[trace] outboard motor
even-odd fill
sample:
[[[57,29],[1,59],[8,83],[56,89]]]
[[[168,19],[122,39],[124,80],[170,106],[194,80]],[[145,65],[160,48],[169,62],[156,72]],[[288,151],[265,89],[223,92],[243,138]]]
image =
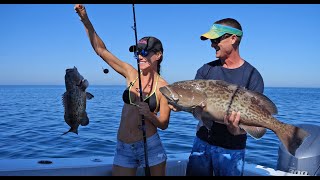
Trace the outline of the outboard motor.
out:
[[[279,148],[278,152],[278,156],[277,169],[286,172],[302,175],[319,176],[320,174],[320,126],[309,124],[300,124],[296,126],[302,128],[311,134],[308,136],[297,150],[294,157],[289,153],[281,142]]]

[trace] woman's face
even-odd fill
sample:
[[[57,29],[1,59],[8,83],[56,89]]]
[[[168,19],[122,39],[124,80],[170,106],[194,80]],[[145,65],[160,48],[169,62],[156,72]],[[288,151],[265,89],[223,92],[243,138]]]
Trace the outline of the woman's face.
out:
[[[139,62],[140,70],[146,70],[150,68],[151,70],[151,67],[154,71],[157,66],[157,62],[160,58],[161,57],[161,53],[157,53],[153,51],[151,51],[145,56],[141,56],[143,55],[139,54]]]

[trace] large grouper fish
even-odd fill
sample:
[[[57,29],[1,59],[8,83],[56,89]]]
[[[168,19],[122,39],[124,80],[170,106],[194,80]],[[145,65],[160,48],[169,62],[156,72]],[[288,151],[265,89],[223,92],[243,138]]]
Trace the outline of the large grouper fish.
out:
[[[79,125],[85,126],[89,124],[89,119],[86,112],[86,100],[92,99],[94,96],[90,93],[85,91],[89,85],[89,82],[79,73],[76,67],[72,68],[66,69],[65,79],[65,83],[66,91],[63,95],[64,117],[65,122],[70,126],[70,130],[62,134],[63,135],[69,132],[72,132],[78,134],[78,129]]]
[[[296,151],[303,142],[305,138],[310,134],[306,131],[298,127],[278,121],[273,115],[278,113],[276,105],[266,96],[260,93],[255,92],[221,80],[186,80],[184,81],[179,81],[160,88],[160,92],[164,95],[170,104],[181,111],[192,113],[196,119],[202,120],[204,124],[207,128],[210,128],[213,121],[224,124],[224,116],[231,113],[233,111],[237,112],[240,111],[241,116],[240,118],[239,127],[245,130],[248,134],[257,139],[261,138],[265,132],[260,130],[263,134],[256,134],[255,129],[260,127],[269,129],[275,133],[288,151],[290,153],[294,156]]]

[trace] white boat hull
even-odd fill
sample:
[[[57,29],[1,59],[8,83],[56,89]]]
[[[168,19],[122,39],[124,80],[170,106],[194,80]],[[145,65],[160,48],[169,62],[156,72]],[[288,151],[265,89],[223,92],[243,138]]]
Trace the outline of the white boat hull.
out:
[[[113,157],[88,157],[84,158],[59,158],[37,159],[8,159],[0,160],[0,176],[111,176],[111,171],[112,167]],[[188,160],[188,154],[178,154],[174,155],[168,155],[166,174],[168,176],[185,176],[186,169]],[[286,172],[275,170],[271,168],[245,162],[244,176],[296,176],[302,174],[294,174]],[[137,172],[137,176],[144,176],[144,172],[143,168],[139,168]],[[45,163],[38,163],[43,162]]]

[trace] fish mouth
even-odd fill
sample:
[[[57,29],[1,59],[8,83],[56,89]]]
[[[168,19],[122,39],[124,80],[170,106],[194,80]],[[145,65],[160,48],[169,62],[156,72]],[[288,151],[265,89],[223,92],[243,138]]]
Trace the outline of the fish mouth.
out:
[[[73,68],[71,69],[66,69],[66,73],[71,73],[75,70]]]
[[[89,82],[85,79],[84,79],[80,80],[80,81],[77,85],[78,87],[84,91],[85,91],[85,89],[89,86]]]
[[[179,99],[176,92],[166,86],[159,88],[159,91],[165,96],[168,101],[168,103],[173,105],[176,104],[178,104],[176,103],[180,100]]]
[[[80,79],[78,83],[77,82],[77,86],[82,86],[84,84],[84,80],[86,79]]]
[[[66,69],[66,73],[70,73],[74,71],[77,71],[77,68],[74,66],[75,67]]]

